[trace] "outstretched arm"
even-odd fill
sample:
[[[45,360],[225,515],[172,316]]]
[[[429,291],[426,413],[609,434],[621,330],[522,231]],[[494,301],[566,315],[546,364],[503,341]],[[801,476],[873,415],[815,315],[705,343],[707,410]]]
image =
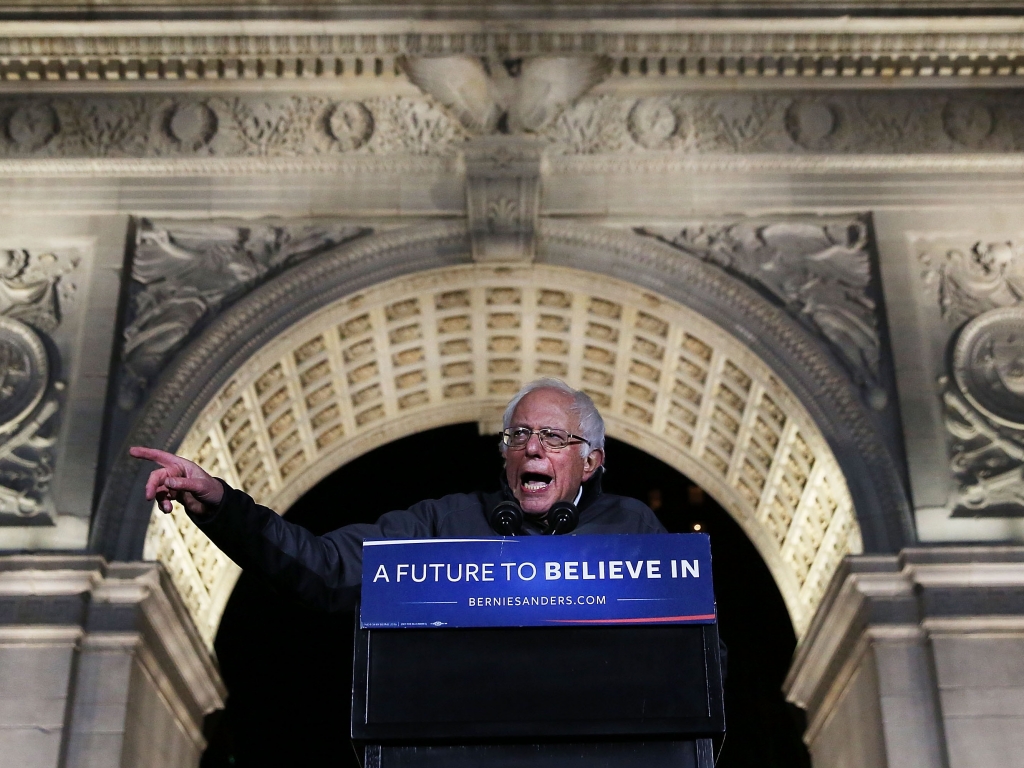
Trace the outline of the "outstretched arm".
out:
[[[156,500],[162,512],[169,513],[172,509],[172,501],[179,501],[189,514],[200,517],[208,514],[221,503],[224,491],[221,483],[212,477],[196,464],[188,460],[167,452],[147,447],[132,447],[129,452],[133,457],[154,462],[161,466],[150,474],[146,487],[146,498],[150,501]]]
[[[363,538],[371,537],[420,537],[432,535],[436,513],[431,503],[417,510],[387,513],[376,525],[358,524],[346,526],[319,537],[307,530],[284,519],[268,508],[257,504],[246,494],[212,477],[196,464],[168,452],[144,447],[132,447],[129,452],[134,457],[155,462],[160,466],[151,472],[146,487],[146,499],[156,500],[163,513],[171,512],[173,500],[180,502],[200,529],[229,557],[244,569],[249,569],[319,609],[331,610],[352,605],[360,585]]]

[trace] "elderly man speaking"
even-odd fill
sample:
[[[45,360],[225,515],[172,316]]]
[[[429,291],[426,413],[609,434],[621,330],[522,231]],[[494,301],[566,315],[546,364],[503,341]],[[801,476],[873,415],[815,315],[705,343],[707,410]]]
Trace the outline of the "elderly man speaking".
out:
[[[149,448],[133,447],[130,455],[158,463],[146,486],[147,499],[156,500],[163,512],[170,512],[172,499],[180,502],[195,523],[243,569],[252,569],[316,607],[332,610],[349,606],[357,595],[361,579],[362,541],[367,538],[484,537],[497,533],[527,535],[554,533],[653,533],[665,530],[650,509],[637,500],[601,493],[600,480],[603,469],[605,432],[603,420],[590,397],[556,379],[541,379],[525,385],[509,403],[504,413],[501,449],[506,461],[500,492],[458,494],[422,501],[405,510],[386,513],[374,524],[352,524],[318,537],[254,502],[249,496],[208,475],[198,465],[169,453]]]

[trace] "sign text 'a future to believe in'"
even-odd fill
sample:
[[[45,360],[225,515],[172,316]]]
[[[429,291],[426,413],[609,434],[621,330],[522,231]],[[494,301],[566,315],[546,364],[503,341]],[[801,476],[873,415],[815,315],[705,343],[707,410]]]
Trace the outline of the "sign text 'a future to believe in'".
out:
[[[361,626],[368,628],[420,627],[524,626],[562,624],[674,623],[711,623],[716,617],[712,584],[709,539],[703,534],[629,535],[469,539],[369,540],[364,542]]]

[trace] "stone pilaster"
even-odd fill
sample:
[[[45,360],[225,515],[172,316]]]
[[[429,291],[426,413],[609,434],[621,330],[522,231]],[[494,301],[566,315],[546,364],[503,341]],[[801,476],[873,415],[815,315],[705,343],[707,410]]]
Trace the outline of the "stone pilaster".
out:
[[[107,563],[101,558],[89,556],[24,556],[0,557],[0,766],[120,766],[125,765],[196,766],[206,744],[202,734],[203,715],[223,705],[225,691],[214,663],[162,567],[155,563]]]
[[[797,653],[785,686],[789,699],[807,710],[808,728],[805,737],[816,768],[971,768],[986,766],[1024,766],[1024,548],[1012,547],[909,548],[897,556],[861,556],[848,558],[836,577]]]

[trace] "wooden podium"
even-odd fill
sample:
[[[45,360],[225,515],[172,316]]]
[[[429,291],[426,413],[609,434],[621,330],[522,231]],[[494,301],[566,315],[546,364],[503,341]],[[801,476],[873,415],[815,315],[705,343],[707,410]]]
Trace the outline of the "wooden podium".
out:
[[[612,626],[439,629],[357,629],[356,633],[351,732],[356,751],[367,768],[520,768],[524,766],[598,768],[712,768],[716,744],[724,737],[725,723],[717,625],[711,624],[664,625],[628,624]]]

